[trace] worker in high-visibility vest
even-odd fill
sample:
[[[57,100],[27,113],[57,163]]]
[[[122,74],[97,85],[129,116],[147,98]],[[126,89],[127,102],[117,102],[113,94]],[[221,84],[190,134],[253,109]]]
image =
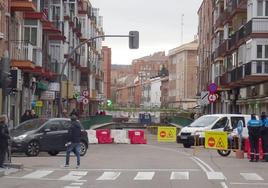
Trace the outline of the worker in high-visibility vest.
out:
[[[261,121],[256,119],[256,115],[254,114],[251,115],[251,120],[249,120],[247,124],[248,126],[248,130],[250,145],[250,162],[253,162],[255,158],[256,163],[257,162],[259,161],[259,146],[260,130],[262,125]]]

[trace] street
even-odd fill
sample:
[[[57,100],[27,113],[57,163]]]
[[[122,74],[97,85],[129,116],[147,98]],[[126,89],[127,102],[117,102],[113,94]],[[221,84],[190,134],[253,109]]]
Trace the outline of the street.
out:
[[[23,163],[24,169],[16,173],[1,177],[0,180],[0,187],[7,188],[81,188],[85,187],[94,188],[139,188],[143,187],[150,188],[164,188],[187,187],[191,188],[200,187],[212,188],[217,187],[227,188],[236,187],[268,187],[267,163],[260,162],[249,163],[247,159],[236,159],[234,154],[225,158],[218,155],[216,151],[212,150],[205,150],[204,148],[186,149],[181,145],[176,143],[158,143],[155,136],[147,134],[148,144],[144,145],[111,144],[109,145],[90,145],[88,152],[81,160],[81,167],[75,170],[75,157],[71,158],[70,168],[61,167],[64,163],[65,157],[64,153],[60,154],[56,157],[52,157],[43,152],[39,157],[27,157],[23,155],[15,155],[12,159],[13,162]]]

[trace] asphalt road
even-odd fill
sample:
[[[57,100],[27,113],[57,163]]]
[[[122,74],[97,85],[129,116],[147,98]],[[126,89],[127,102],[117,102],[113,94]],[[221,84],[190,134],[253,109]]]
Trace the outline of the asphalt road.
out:
[[[54,157],[48,155],[44,152],[38,157],[27,157],[23,155],[17,155],[12,158],[13,162],[24,163],[24,170],[0,178],[0,188],[173,188],[182,187],[193,188],[200,187],[213,188],[217,187],[222,188],[242,188],[268,187],[268,163],[258,162],[251,163],[246,159],[236,159],[234,154],[228,157],[221,157],[214,151],[201,148],[195,148],[185,149],[182,145],[175,143],[157,143],[155,136],[148,135],[148,144],[144,145],[111,144],[109,145],[91,145],[87,155],[81,158],[81,167],[75,170],[75,157],[72,157],[70,168],[61,167],[64,163],[65,157],[64,153]]]

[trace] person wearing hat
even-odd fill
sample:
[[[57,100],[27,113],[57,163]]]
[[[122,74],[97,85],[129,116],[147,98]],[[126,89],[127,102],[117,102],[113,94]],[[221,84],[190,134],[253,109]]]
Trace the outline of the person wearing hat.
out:
[[[264,154],[263,159],[262,161],[264,162],[268,162],[268,119],[265,112],[262,112],[261,117],[262,126],[261,130],[261,134],[260,137],[261,135],[262,145],[262,149]]]
[[[71,118],[71,126],[68,131],[69,136],[68,140],[70,141],[67,143],[66,144],[67,148],[66,155],[66,161],[64,166],[67,167],[69,167],[69,164],[70,154],[72,150],[75,154],[77,158],[77,164],[76,168],[79,168],[80,164],[80,149],[81,131],[81,126],[79,122],[78,120],[77,122],[77,117],[76,115],[72,115]]]
[[[6,117],[5,115],[1,115],[0,118],[0,168],[4,168],[4,167],[3,163],[4,165],[5,156],[8,150],[8,141],[10,138],[8,128],[6,121]]]

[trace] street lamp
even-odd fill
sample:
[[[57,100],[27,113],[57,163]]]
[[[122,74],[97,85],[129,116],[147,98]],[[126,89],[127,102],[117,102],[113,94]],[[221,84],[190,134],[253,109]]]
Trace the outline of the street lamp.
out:
[[[68,56],[65,61],[62,68],[60,76],[59,85],[60,83],[60,94],[59,107],[58,105],[59,116],[62,117],[62,82],[64,74],[64,71],[67,64],[73,55],[76,51],[78,49],[84,45],[85,44],[94,41],[94,40],[99,38],[114,37],[128,37],[129,39],[129,48],[132,49],[138,49],[139,47],[139,32],[137,31],[131,31],[130,30],[129,35],[102,35],[94,37],[92,37],[84,41],[74,48],[68,55]]]

